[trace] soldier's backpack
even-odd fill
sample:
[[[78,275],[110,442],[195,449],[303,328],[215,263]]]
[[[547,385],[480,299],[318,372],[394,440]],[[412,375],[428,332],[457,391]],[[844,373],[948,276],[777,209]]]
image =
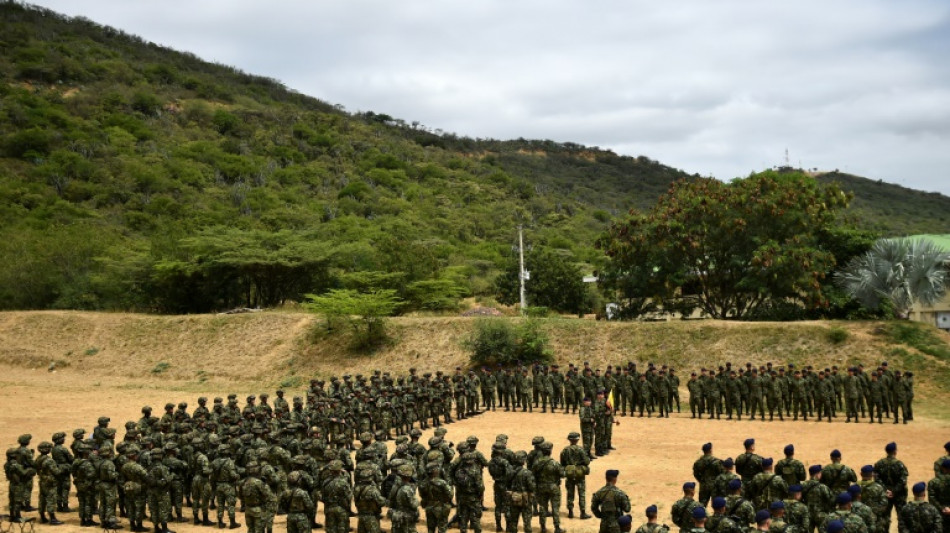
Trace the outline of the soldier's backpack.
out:
[[[459,466],[455,471],[454,476],[455,486],[461,491],[467,493],[477,493],[480,489],[480,484],[477,478],[471,470],[463,466]]]
[[[508,480],[509,472],[510,469],[508,461],[501,455],[497,455],[491,459],[488,466],[489,473],[495,482],[504,482]]]

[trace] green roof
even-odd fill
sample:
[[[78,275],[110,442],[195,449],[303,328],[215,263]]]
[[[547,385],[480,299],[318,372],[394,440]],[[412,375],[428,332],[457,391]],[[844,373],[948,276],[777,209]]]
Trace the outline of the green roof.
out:
[[[928,234],[923,234],[919,235],[915,235],[908,237],[914,239],[928,239],[934,242],[945,250],[950,252],[950,235]]]

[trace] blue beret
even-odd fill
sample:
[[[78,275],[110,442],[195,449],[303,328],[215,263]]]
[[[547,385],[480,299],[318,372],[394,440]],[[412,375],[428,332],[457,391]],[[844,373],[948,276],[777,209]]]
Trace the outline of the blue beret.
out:
[[[683,486],[683,490],[694,490],[697,483],[693,482],[685,482]]]
[[[721,497],[716,497],[712,499],[712,505],[713,509],[721,509],[726,507],[726,502],[725,498]]]
[[[584,401],[590,401],[590,398],[589,397],[585,397],[581,400]]]
[[[764,458],[762,461],[762,466],[764,467],[768,467],[772,466],[774,462],[772,458]]]
[[[795,450],[795,449],[794,445],[790,444],[784,448],[784,451],[785,455],[789,455],[794,454]]]
[[[822,470],[822,466],[817,464],[815,465],[811,465],[809,468],[809,473],[812,475],[816,474]]]
[[[941,462],[941,468],[948,469],[950,469],[950,459],[946,459]]]
[[[788,490],[789,494],[792,494],[802,492],[803,489],[801,485],[796,484],[794,485],[789,486]]]
[[[751,439],[746,439],[743,444],[745,448],[749,448],[751,446],[755,444],[755,439],[749,438]]]
[[[734,466],[734,462],[732,458],[731,457],[726,459],[723,462],[723,466],[726,468],[733,468]]]
[[[837,457],[841,457],[841,452],[838,450],[836,449],[831,452],[830,456],[833,458]]]
[[[623,527],[624,526],[629,526],[632,522],[632,517],[629,515],[624,515],[618,518],[618,524]]]
[[[829,522],[826,529],[826,533],[842,533],[845,526],[841,520],[834,520]]]
[[[709,452],[712,448],[712,444],[708,442],[702,445],[702,451],[705,452]]]
[[[645,511],[647,515],[655,515],[659,512],[656,505],[651,505],[647,507]]]
[[[740,479],[736,478],[729,481],[728,488],[733,491],[741,488],[742,486],[742,482]]]
[[[615,478],[619,476],[619,470],[612,469],[606,471],[606,477],[609,478]]]
[[[871,465],[864,465],[860,470],[862,474],[870,474],[874,472],[874,467]]]
[[[885,451],[888,453],[892,453],[897,451],[897,446],[896,442],[889,442],[885,447]]]
[[[915,484],[914,484],[912,488],[913,493],[916,495],[924,493],[926,490],[926,484],[923,482],[919,482]]]
[[[759,511],[755,514],[755,518],[754,520],[756,524],[761,524],[770,519],[771,515],[769,511],[764,509]]]
[[[862,492],[860,485],[854,484],[850,486],[849,486],[847,490],[852,496],[852,498]]]
[[[703,507],[695,507],[692,512],[693,519],[698,520],[705,519],[707,516],[706,509]]]
[[[945,442],[944,448],[949,452],[950,452],[950,442],[949,440],[946,444]]]
[[[783,501],[775,501],[770,504],[770,510],[774,511],[777,510],[781,509],[785,509],[785,505]]]
[[[853,502],[852,501],[852,498],[849,492],[842,492],[837,495],[835,499],[836,505],[841,505]]]

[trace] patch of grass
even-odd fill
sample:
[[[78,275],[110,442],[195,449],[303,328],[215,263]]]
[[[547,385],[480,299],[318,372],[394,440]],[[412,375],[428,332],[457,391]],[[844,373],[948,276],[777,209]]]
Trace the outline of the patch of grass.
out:
[[[286,389],[291,388],[296,388],[302,386],[304,381],[303,377],[297,376],[290,376],[280,381],[280,388]]]
[[[950,345],[940,338],[933,327],[921,323],[906,321],[895,322],[886,325],[884,332],[891,343],[902,344],[915,348],[921,352],[939,359],[950,362]]]
[[[829,342],[835,345],[839,345],[842,344],[848,340],[851,334],[845,329],[840,327],[833,327],[827,330],[826,336]]]
[[[99,353],[100,349],[97,347],[90,347],[84,351],[84,355],[87,356],[93,356]]]
[[[156,366],[150,371],[154,374],[161,374],[163,373],[172,366],[168,363],[163,361],[156,364]]]

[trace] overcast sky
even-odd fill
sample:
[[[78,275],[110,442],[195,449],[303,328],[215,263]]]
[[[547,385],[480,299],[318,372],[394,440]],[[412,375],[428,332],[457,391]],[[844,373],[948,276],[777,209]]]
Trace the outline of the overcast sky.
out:
[[[950,3],[945,0],[726,1],[535,0],[267,0],[34,0],[39,5],[115,27],[157,43],[282,81],[288,87],[354,111],[373,111],[472,137],[553,139],[609,148],[625,155],[643,155],[684,170],[727,179],[784,163],[787,148],[791,165],[836,170],[950,195]]]

